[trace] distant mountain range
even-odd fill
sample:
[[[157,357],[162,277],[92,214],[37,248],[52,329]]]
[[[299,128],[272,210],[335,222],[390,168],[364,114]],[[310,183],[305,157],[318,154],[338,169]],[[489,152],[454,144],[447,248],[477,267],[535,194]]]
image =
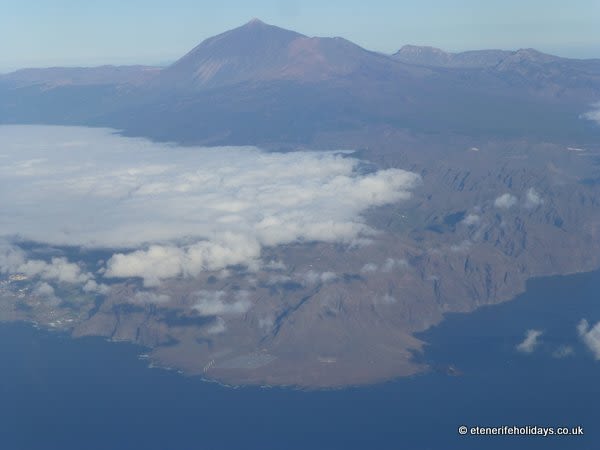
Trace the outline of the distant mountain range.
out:
[[[128,133],[169,140],[210,143],[309,142],[316,133],[333,132],[376,125],[430,132],[485,133],[556,133],[558,122],[563,135],[590,130],[578,117],[594,102],[600,100],[600,60],[577,60],[548,55],[529,49],[513,51],[491,50],[450,53],[430,47],[405,46],[392,56],[366,50],[346,39],[309,37],[255,20],[240,27],[207,39],[168,67],[123,66],[117,67],[26,69],[0,76],[0,123],[23,122],[100,125],[122,128]]]
[[[544,54],[532,49],[524,49],[516,51],[496,50],[477,50],[458,53],[449,53],[437,48],[426,46],[405,45],[399,51],[392,55],[393,58],[404,63],[432,67],[467,68],[491,68],[496,67],[504,61],[517,58],[522,61],[527,60],[543,63],[554,62],[562,58]]]

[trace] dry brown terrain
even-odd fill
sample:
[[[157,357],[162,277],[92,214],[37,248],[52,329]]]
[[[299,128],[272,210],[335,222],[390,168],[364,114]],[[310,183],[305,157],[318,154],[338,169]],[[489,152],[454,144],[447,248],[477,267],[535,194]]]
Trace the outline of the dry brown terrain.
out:
[[[168,293],[172,300],[164,305],[132,304],[136,283],[118,283],[96,308],[88,299],[55,307],[44,306],[33,294],[4,288],[3,320],[25,319],[69,330],[74,336],[95,335],[138,343],[149,348],[150,359],[156,364],[232,384],[295,385],[310,387],[330,387],[375,382],[427,370],[413,359],[425,344],[413,336],[442,320],[445,312],[468,312],[484,305],[507,301],[523,290],[530,277],[592,270],[600,266],[600,224],[598,148],[575,149],[559,144],[524,141],[476,141],[465,138],[433,138],[380,128],[359,133],[318,136],[314,147],[363,147],[359,157],[380,167],[400,167],[420,173],[423,181],[409,201],[368,211],[368,221],[378,232],[365,244],[352,246],[321,243],[302,243],[265,249],[263,260],[281,262],[255,272],[233,267],[229,275],[207,272],[198,277],[165,281],[155,292]],[[218,317],[201,316],[193,308],[198,292],[222,292],[225,299],[250,301],[251,307],[242,313],[226,313]],[[506,205],[497,200],[505,194],[512,196]]]

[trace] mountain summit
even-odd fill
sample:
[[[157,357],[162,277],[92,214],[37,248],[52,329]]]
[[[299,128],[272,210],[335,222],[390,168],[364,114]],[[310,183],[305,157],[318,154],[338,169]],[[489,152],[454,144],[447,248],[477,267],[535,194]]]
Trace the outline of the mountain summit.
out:
[[[162,78],[164,82],[180,87],[204,88],[249,81],[264,81],[277,79],[303,81],[317,81],[351,74],[362,68],[369,67],[386,67],[399,65],[385,56],[364,49],[342,38],[330,38],[308,37],[302,34],[267,24],[257,19],[253,19],[244,25],[205,40],[169,67],[163,71]]]
[[[304,36],[298,33],[267,24],[257,19],[253,19],[245,25],[207,39],[177,61],[165,70],[165,75],[179,83],[202,85],[216,85],[242,81],[245,77],[258,78],[265,76],[275,68],[285,64],[287,47],[295,40]]]

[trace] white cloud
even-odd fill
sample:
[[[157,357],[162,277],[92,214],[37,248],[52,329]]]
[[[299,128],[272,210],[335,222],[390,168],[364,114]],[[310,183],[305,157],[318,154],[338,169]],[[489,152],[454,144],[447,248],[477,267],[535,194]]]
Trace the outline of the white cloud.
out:
[[[267,282],[268,285],[272,285],[283,284],[292,281],[292,279],[290,276],[281,274],[273,274],[268,277]]]
[[[245,236],[228,233],[215,234],[213,239],[200,242],[184,247],[153,245],[146,250],[140,250],[126,254],[119,253],[114,255],[107,263],[107,268],[105,276],[125,278],[132,277],[143,277],[145,286],[157,286],[161,280],[181,276],[194,276],[205,270],[217,270],[237,264],[244,264],[248,266],[256,265],[257,261],[260,256],[260,245],[255,241],[248,240]]]
[[[532,353],[536,348],[539,344],[539,339],[543,332],[539,330],[535,330],[527,330],[526,335],[524,340],[515,347],[519,352],[526,353]]]
[[[281,261],[277,260],[271,260],[271,261],[264,265],[263,268],[269,270],[275,271],[279,271],[286,270],[287,268],[285,264]]]
[[[305,274],[301,275],[302,281],[309,285],[322,284],[333,281],[337,278],[337,275],[333,272],[328,271],[324,272],[319,272],[312,270],[308,270]]]
[[[198,297],[198,302],[191,308],[193,309],[203,316],[239,315],[244,314],[252,307],[252,303],[248,300],[247,295],[244,291],[237,293],[235,301],[225,301],[226,293],[223,291],[207,291],[203,290],[196,293]]]
[[[396,298],[389,294],[384,295],[375,299],[375,303],[385,304],[388,305],[393,304],[397,302]]]
[[[481,221],[481,219],[479,215],[475,214],[468,214],[462,221],[463,224],[467,226],[478,226]]]
[[[580,321],[577,327],[578,332],[580,337],[592,353],[593,353],[596,360],[600,360],[600,321],[595,326],[591,327],[587,320],[584,319]]]
[[[51,259],[50,263],[39,260],[30,260],[17,268],[17,271],[24,273],[29,276],[39,276],[43,279],[50,280],[56,280],[62,282],[74,284],[82,284],[89,280],[91,276],[89,273],[83,273],[78,265],[73,263],[68,262],[65,257],[56,258],[56,257]]]
[[[34,294],[37,295],[45,297],[54,297],[55,293],[55,291],[53,287],[49,284],[45,282],[40,282],[42,283],[37,284],[33,291]]]
[[[380,265],[373,263],[367,263],[360,269],[361,273],[373,273],[379,271],[387,273],[391,272],[395,270],[404,268],[408,267],[408,262],[404,259],[400,259],[388,258]]]
[[[214,335],[216,334],[220,334],[226,331],[226,329],[227,329],[225,320],[221,317],[216,317],[215,321],[211,324],[203,329],[208,334]]]
[[[469,251],[473,243],[469,240],[464,240],[458,244],[454,244],[450,246],[450,250],[453,252],[459,252],[457,253],[467,252]]]
[[[275,321],[273,316],[270,315],[259,319],[258,324],[259,328],[265,331],[269,331],[273,328]]]
[[[362,213],[370,207],[392,203],[408,198],[411,190],[421,181],[419,175],[398,169],[389,169],[366,174],[361,171],[361,162],[347,154],[328,152],[267,153],[253,147],[224,147],[218,148],[182,147],[117,136],[109,130],[71,127],[19,126],[0,126],[0,142],[7,157],[0,169],[0,203],[3,207],[0,235],[56,245],[76,245],[100,248],[128,248],[108,259],[106,275],[113,277],[141,276],[149,287],[166,278],[194,275],[203,270],[218,270],[236,264],[259,267],[262,247],[299,242],[316,241],[352,244],[361,242],[374,232],[363,220]]]
[[[505,209],[509,209],[517,203],[517,198],[509,193],[505,193],[495,199],[494,204],[497,208]]]
[[[83,272],[79,265],[69,262],[65,257],[53,257],[49,262],[37,259],[27,259],[25,252],[16,246],[4,242],[0,242],[0,273],[21,273],[29,277],[38,277],[44,280],[50,280],[72,284],[85,284],[93,278],[91,274],[87,272]]]
[[[597,103],[594,105],[595,109],[581,115],[582,118],[593,121],[599,124],[600,124],[600,103]]]
[[[98,283],[94,280],[90,280],[86,282],[86,283],[82,288],[84,292],[93,292],[101,294],[106,294],[110,291],[110,287],[106,284]]]
[[[171,299],[168,295],[164,294],[160,294],[150,291],[139,291],[128,301],[131,303],[144,305],[145,304],[164,304],[168,303]]]
[[[399,268],[405,268],[408,266],[408,262],[406,260],[402,259],[387,258],[383,265],[381,266],[381,270],[384,272],[390,272]]]
[[[527,192],[526,194],[524,203],[525,207],[531,209],[543,204],[543,200],[540,195],[534,188],[530,188]]]
[[[1,240],[0,241],[0,273],[15,273],[18,267],[24,264],[26,260],[26,256],[24,252],[19,248]]]
[[[378,268],[377,264],[372,263],[368,263],[364,265],[363,266],[360,271],[363,273],[372,273],[377,271],[379,269]]]
[[[55,291],[53,286],[46,282],[39,282],[33,287],[32,293],[43,299],[45,304],[51,306],[58,306],[60,303],[60,299],[55,295]]]
[[[558,359],[562,359],[573,355],[574,353],[574,349],[570,346],[563,345],[563,346],[558,347],[552,354],[553,357]]]

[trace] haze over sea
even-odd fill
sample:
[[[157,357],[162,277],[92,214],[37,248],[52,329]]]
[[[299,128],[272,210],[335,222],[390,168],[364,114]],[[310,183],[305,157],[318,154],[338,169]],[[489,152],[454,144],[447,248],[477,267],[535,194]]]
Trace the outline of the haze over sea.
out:
[[[577,327],[584,318],[593,324],[600,320],[600,272],[539,279],[529,283],[527,292],[511,302],[484,308],[470,314],[452,314],[438,326],[420,336],[430,344],[422,358],[434,368],[428,374],[377,385],[330,391],[302,391],[293,389],[242,387],[233,389],[164,370],[148,368],[145,361],[136,357],[143,351],[133,345],[109,343],[99,338],[72,339],[63,334],[37,330],[26,324],[1,324],[0,329],[0,358],[3,368],[0,380],[0,436],[4,448],[85,449],[306,449],[424,449],[455,448],[587,449],[600,447],[595,413],[600,397],[598,385],[600,366],[583,341]],[[461,426],[584,426],[584,437],[460,437],[456,429]],[[542,333],[520,347],[529,329]]]

